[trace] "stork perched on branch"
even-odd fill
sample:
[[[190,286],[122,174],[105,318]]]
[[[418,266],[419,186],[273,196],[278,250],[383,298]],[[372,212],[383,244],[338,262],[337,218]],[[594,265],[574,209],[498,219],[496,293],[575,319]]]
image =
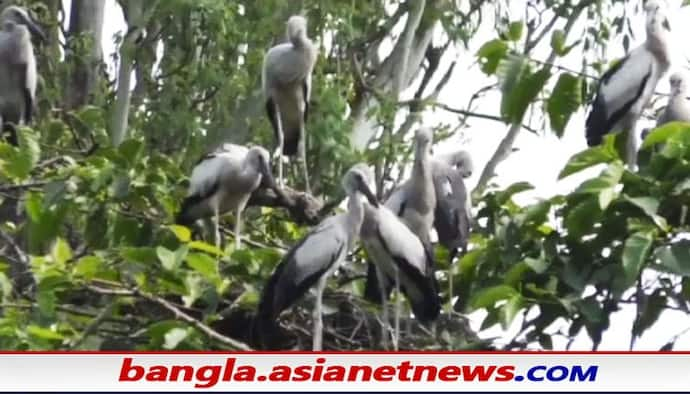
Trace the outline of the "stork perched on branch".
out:
[[[313,341],[313,350],[322,350],[322,297],[328,278],[338,268],[354,245],[360,231],[364,216],[362,196],[374,207],[378,206],[376,198],[370,187],[373,177],[370,170],[362,163],[351,168],[343,177],[342,185],[349,198],[347,212],[325,219],[289,251],[275,270],[271,278],[265,287],[258,309],[255,328],[264,347],[275,326],[275,321],[281,312],[291,305],[316,283],[317,293],[313,317],[314,326]]]
[[[236,215],[235,230],[236,249],[240,247],[241,215],[251,195],[263,182],[278,193],[283,193],[275,184],[271,171],[269,155],[267,150],[259,146],[249,148],[238,145],[225,143],[213,152],[203,157],[194,168],[191,175],[188,195],[183,202],[176,220],[178,224],[189,225],[200,218],[215,216],[215,228],[216,246],[220,246],[219,221],[221,215],[233,209]]]
[[[9,143],[17,145],[15,126],[30,123],[33,118],[33,113],[37,80],[37,71],[34,50],[31,40],[32,34],[45,41],[46,37],[40,28],[24,8],[16,6],[8,6],[0,14],[0,126],[2,133],[6,130],[10,133],[8,139]]]
[[[647,38],[645,43],[632,51],[603,75],[598,86],[597,95],[586,121],[586,138],[589,146],[599,145],[605,134],[616,131],[626,132],[626,161],[631,168],[635,168],[637,151],[635,129],[638,120],[651,98],[659,80],[667,71],[671,62],[667,42],[671,29],[666,13],[661,4],[655,0],[651,0],[645,5]]]
[[[415,146],[415,158],[411,175],[409,179],[392,193],[384,205],[397,216],[419,240],[430,256],[431,248],[429,235],[434,221],[434,210],[436,206],[436,196],[434,188],[432,169],[431,150],[433,139],[433,130],[423,126],[415,134],[414,142]],[[399,292],[399,281],[395,280],[395,271],[381,269],[374,260],[374,264],[369,263],[365,294],[366,298],[372,301],[380,303],[388,299],[392,285],[396,283],[396,288]],[[396,326],[396,341],[399,334],[398,328],[400,315],[399,304],[396,304],[395,322]],[[426,267],[422,272],[427,272]]]
[[[307,35],[307,21],[304,17],[295,15],[289,18],[287,24],[287,34],[289,41],[272,47],[265,55],[262,72],[262,85],[264,94],[266,98],[266,110],[273,129],[277,143],[277,148],[274,157],[278,157],[279,186],[284,186],[282,155],[293,156],[298,154],[301,161],[306,192],[311,194],[306,157],[306,132],[305,127],[309,113],[309,102],[311,95],[311,78],[318,54],[318,50]]]
[[[452,308],[453,294],[453,261],[457,255],[459,250],[466,251],[472,222],[471,211],[472,205],[470,196],[463,179],[471,176],[473,169],[473,165],[470,154],[465,151],[459,151],[452,154],[435,158],[432,166],[437,203],[434,214],[434,224],[439,242],[449,251],[448,286],[449,312]]]
[[[381,278],[392,278],[393,283],[409,301],[415,317],[423,323],[433,321],[438,317],[440,310],[440,300],[438,294],[438,284],[435,277],[435,268],[433,258],[429,250],[423,243],[418,236],[413,233],[395,213],[385,206],[376,206],[367,204],[361,231],[361,239],[368,256],[374,262],[377,276]],[[396,326],[394,338],[394,345],[397,350],[399,336],[400,300],[399,293],[396,302]],[[384,325],[388,322],[388,309],[384,304],[383,313]],[[378,281],[379,289],[382,295],[387,291],[384,287],[383,281]]]
[[[470,177],[473,170],[473,165],[470,154],[465,151],[459,151],[449,155],[434,158],[432,169],[437,203],[434,213],[434,224],[438,237],[439,242],[449,250],[449,264],[451,264],[459,249],[466,249],[471,223],[471,209],[472,205],[470,196],[463,179]]]

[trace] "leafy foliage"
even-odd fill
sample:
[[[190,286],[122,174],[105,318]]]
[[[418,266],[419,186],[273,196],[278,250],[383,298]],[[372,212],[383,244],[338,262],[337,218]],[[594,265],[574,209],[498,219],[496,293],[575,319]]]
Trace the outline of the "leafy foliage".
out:
[[[202,152],[224,141],[272,146],[272,133],[263,111],[260,78],[263,53],[282,34],[284,19],[302,5],[310,20],[309,33],[321,44],[310,108],[308,154],[314,189],[326,202],[328,216],[341,201],[340,176],[353,163],[364,159],[376,168],[379,193],[383,196],[397,173],[401,180],[412,155],[407,142],[417,111],[436,99],[437,93],[424,98],[426,88],[450,44],[475,44],[475,33],[485,10],[472,6],[470,11],[449,6],[452,2],[427,2],[415,39],[424,38],[437,21],[448,45],[422,47],[420,58],[426,59],[409,85],[419,89],[411,102],[387,95],[392,58],[378,58],[398,34],[399,22],[409,10],[404,2],[288,2],[279,0],[234,2],[170,0],[154,4],[134,54],[137,84],[133,91],[128,137],[116,147],[111,145],[108,124],[115,99],[115,83],[103,77],[89,94],[89,103],[75,108],[63,107],[65,80],[88,49],[89,37],[69,37],[71,55],[62,59],[58,38],[59,11],[47,2],[32,6],[56,39],[38,49],[41,80],[38,119],[29,127],[20,127],[18,147],[0,141],[0,343],[2,349],[244,349],[251,340],[252,315],[264,284],[284,254],[309,229],[280,207],[252,207],[244,213],[247,242],[240,251],[229,241],[232,216],[221,221],[225,238],[218,249],[211,240],[208,223],[190,228],[171,224],[186,190],[186,176]],[[571,194],[553,196],[522,207],[515,202],[515,195],[533,189],[527,180],[475,196],[476,220],[468,251],[451,267],[445,248],[434,245],[442,297],[447,305],[433,333],[417,324],[401,338],[403,349],[552,348],[557,334],[571,339],[585,330],[596,346],[609,325],[610,314],[627,303],[639,308],[631,327],[636,338],[649,330],[667,307],[687,311],[690,298],[690,244],[687,240],[687,206],[690,202],[690,125],[675,123],[653,130],[641,148],[639,172],[626,171],[616,148],[621,137],[611,135],[602,145],[575,154],[560,173],[560,179],[599,165],[601,172],[583,181]],[[582,109],[589,85],[584,76],[566,70],[551,80],[556,68],[534,56],[535,37],[545,37],[554,59],[607,42],[610,29],[593,29],[573,42],[566,30],[537,29],[533,17],[520,22],[501,15],[504,7],[486,4],[496,15],[497,37],[486,41],[475,54],[482,73],[499,80],[500,116],[483,116],[519,126],[533,112],[561,137],[575,112]],[[325,298],[326,346],[335,349],[381,348],[379,308],[363,300],[364,254],[357,251],[331,282]],[[290,346],[308,347],[311,297],[305,297],[281,320]],[[518,334],[508,341],[482,341],[469,327],[464,314],[485,311],[480,329],[518,327]],[[349,140],[364,123],[376,135],[365,151],[354,151]],[[589,7],[583,17],[605,25],[605,8],[584,2]],[[576,14],[579,4],[563,3],[554,11],[558,22]],[[450,136],[452,126],[440,125],[436,135],[440,141]]]

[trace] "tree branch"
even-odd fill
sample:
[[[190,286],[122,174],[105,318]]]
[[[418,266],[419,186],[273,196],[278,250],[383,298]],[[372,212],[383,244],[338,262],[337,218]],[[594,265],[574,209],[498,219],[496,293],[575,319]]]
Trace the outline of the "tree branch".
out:
[[[515,141],[522,127],[522,120],[511,125],[506,135],[500,143],[491,158],[482,171],[480,178],[476,186],[472,192],[475,195],[481,195],[491,179],[495,174],[497,166],[509,156]],[[583,11],[596,0],[584,0],[577,5],[569,16],[563,30],[564,32],[564,38],[567,38],[575,23]],[[554,63],[557,54],[553,49],[545,62],[548,65]],[[539,35],[543,38],[544,34]]]

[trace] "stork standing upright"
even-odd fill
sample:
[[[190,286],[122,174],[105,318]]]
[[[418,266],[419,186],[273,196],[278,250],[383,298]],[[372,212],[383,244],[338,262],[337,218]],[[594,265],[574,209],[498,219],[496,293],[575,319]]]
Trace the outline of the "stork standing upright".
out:
[[[436,199],[433,181],[431,154],[433,135],[432,128],[422,127],[416,131],[414,139],[415,149],[415,156],[411,177],[392,193],[385,204],[391,211],[395,213],[410,230],[415,235],[420,239],[425,248],[431,249],[429,234],[433,224]],[[396,283],[396,290],[400,291],[394,276],[388,275],[375,264],[370,262],[368,266],[368,272],[365,290],[365,297],[370,300],[381,303],[388,298],[392,283]],[[400,304],[396,302],[395,321],[396,342],[399,331]]]
[[[262,85],[264,94],[266,98],[266,110],[277,141],[277,147],[274,157],[278,157],[279,184],[282,188],[284,183],[283,176],[282,159],[283,155],[292,156],[298,154],[301,161],[306,192],[311,193],[306,158],[306,133],[305,126],[309,113],[309,102],[311,94],[311,79],[318,53],[317,48],[307,35],[307,21],[304,17],[296,15],[289,18],[287,24],[287,34],[289,41],[272,47],[265,55],[262,72]]]
[[[471,176],[473,168],[471,157],[467,151],[459,151],[450,155],[434,158],[432,167],[437,203],[434,214],[434,224],[439,242],[449,251],[448,288],[449,300],[448,311],[452,311],[453,289],[453,282],[452,271],[453,261],[459,250],[466,251],[471,225],[471,199],[463,179]]]
[[[259,187],[263,180],[278,193],[282,191],[276,186],[272,175],[268,151],[262,147],[256,146],[249,148],[238,145],[225,143],[213,152],[203,157],[194,168],[192,172],[187,196],[183,202],[176,220],[178,224],[189,225],[201,218],[215,216],[215,235],[216,246],[220,247],[219,220],[221,215],[233,209],[236,215],[235,232],[236,249],[240,247],[241,215],[252,193]]]
[[[435,157],[432,164],[432,170],[437,203],[434,213],[434,225],[440,243],[450,251],[449,264],[451,264],[459,249],[466,249],[471,223],[471,199],[463,179],[471,176],[473,169],[473,165],[470,154],[465,151],[458,151],[448,155]]]
[[[436,320],[440,311],[440,300],[438,296],[438,284],[436,280],[434,262],[429,250],[398,216],[387,207],[382,205],[377,207],[370,204],[365,204],[365,212],[361,232],[361,239],[365,250],[376,266],[376,271],[383,277],[394,278],[396,285],[410,302],[412,310],[416,318],[424,323]],[[399,322],[396,327],[394,346],[397,351],[398,344]],[[383,313],[383,321],[388,323],[388,312],[384,304]],[[379,281],[380,291],[384,293],[383,282]],[[399,303],[396,303],[396,311],[399,311]]]
[[[315,284],[317,284],[316,303],[313,316],[314,327],[313,340],[313,350],[321,350],[323,325],[322,320],[322,297],[328,278],[340,265],[354,245],[360,231],[364,216],[362,194],[372,206],[378,207],[377,201],[369,186],[373,177],[369,168],[361,163],[351,168],[343,177],[342,185],[349,198],[347,212],[327,218],[290,250],[277,267],[265,288],[260,302],[256,319],[259,338],[264,342],[271,333],[278,315],[304,294]]]
[[[8,139],[10,143],[17,145],[16,133],[14,126],[31,123],[32,119],[37,80],[37,72],[33,46],[31,40],[32,33],[45,41],[45,35],[25,9],[17,6],[8,6],[0,14],[0,126],[3,132],[7,129],[10,134]]]
[[[651,98],[659,80],[667,72],[671,62],[667,41],[671,28],[665,11],[657,0],[649,0],[645,6],[647,42],[632,51],[603,75],[599,83],[596,98],[586,121],[586,138],[589,146],[599,145],[604,135],[614,131],[626,132],[626,161],[631,169],[635,168],[637,149],[636,144],[635,125]]]

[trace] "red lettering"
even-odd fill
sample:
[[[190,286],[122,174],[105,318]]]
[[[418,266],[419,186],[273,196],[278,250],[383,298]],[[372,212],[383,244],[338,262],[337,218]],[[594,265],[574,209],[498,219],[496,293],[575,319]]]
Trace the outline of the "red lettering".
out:
[[[498,376],[494,379],[497,381],[512,381],[514,377],[514,373],[515,367],[513,366],[502,366],[498,368],[497,373]]]
[[[460,367],[456,366],[447,366],[440,369],[438,374],[438,378],[442,381],[457,381],[460,375],[461,375],[461,371]]]
[[[390,366],[383,366],[376,368],[373,373],[373,376],[375,380],[380,381],[392,381],[396,371],[394,367]]]
[[[427,372],[427,376],[426,381],[432,381],[435,379],[437,372],[437,367],[429,365],[423,366],[415,366],[414,370],[413,381],[422,381],[422,376],[425,371]]]
[[[132,364],[132,357],[126,357],[123,361],[119,378],[119,381],[137,381],[141,379],[144,375],[145,371],[144,367]],[[132,371],[134,372],[134,376],[131,375]]]
[[[474,381],[477,376],[479,381],[488,381],[496,368],[494,365],[486,367],[484,366],[468,366],[462,365],[462,373],[465,381]]]

